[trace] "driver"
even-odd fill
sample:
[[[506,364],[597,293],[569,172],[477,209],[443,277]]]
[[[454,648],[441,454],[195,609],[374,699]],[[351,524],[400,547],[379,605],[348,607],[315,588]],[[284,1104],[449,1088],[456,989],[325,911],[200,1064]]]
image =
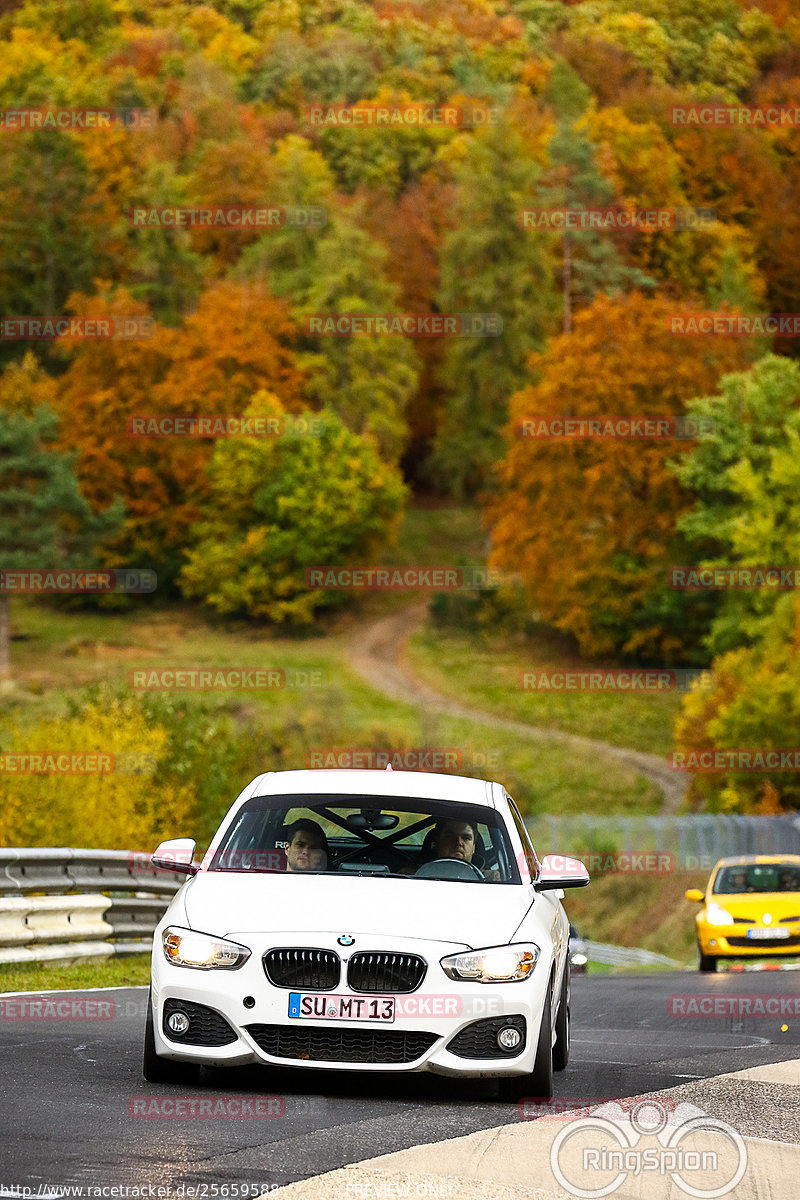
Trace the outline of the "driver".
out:
[[[471,863],[475,852],[476,844],[475,827],[469,822],[463,822],[457,819],[447,819],[436,824],[431,844],[436,858],[451,858]]]
[[[300,818],[285,829],[286,845],[286,871],[292,873],[308,871],[326,870],[328,859],[328,845],[326,836],[321,826],[316,822],[307,818]]]
[[[435,826],[432,839],[432,849],[435,857],[455,859],[472,864],[477,870],[479,865],[472,860],[476,851],[477,835],[476,826],[470,822],[452,818],[438,822]],[[500,877],[498,871],[481,864],[480,871],[485,881],[496,882]]]

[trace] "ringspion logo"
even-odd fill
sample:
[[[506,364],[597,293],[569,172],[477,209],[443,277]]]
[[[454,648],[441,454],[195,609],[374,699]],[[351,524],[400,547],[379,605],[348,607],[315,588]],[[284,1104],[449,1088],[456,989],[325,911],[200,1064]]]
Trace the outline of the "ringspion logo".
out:
[[[715,1200],[731,1192],[743,1178],[748,1162],[747,1148],[740,1134],[728,1123],[710,1116],[693,1104],[680,1104],[672,1111],[660,1101],[644,1099],[627,1114],[618,1102],[609,1102],[591,1110],[590,1115],[566,1119],[550,1147],[550,1166],[555,1179],[570,1196],[586,1200],[608,1196],[624,1185],[629,1178],[669,1179],[680,1191],[698,1200]]]

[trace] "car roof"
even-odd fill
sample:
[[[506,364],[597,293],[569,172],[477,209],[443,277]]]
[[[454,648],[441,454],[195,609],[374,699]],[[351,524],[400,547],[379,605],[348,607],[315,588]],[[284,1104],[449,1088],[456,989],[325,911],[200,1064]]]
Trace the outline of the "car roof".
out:
[[[717,863],[714,870],[727,866],[765,865],[772,864],[800,865],[800,855],[790,854],[782,854],[760,855],[753,854],[722,858]]]
[[[496,807],[493,792],[495,785],[483,779],[430,772],[394,771],[371,769],[308,769],[265,773],[257,777],[246,791],[248,796],[291,794],[346,794],[388,797],[439,799],[459,803]]]

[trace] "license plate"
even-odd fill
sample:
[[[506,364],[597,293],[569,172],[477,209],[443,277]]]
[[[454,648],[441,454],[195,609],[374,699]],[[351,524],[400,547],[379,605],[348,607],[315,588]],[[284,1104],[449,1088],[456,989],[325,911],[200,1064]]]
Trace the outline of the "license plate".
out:
[[[747,937],[752,940],[781,939],[789,938],[789,930],[778,928],[756,928],[747,930]]]
[[[387,1024],[395,1021],[395,998],[374,998],[343,995],[327,995],[296,993],[289,994],[288,1018],[345,1020],[373,1022]]]

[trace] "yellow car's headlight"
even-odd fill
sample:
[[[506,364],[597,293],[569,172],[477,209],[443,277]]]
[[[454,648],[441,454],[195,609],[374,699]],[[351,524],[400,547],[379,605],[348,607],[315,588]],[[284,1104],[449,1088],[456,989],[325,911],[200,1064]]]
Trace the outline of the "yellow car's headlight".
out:
[[[728,911],[717,904],[712,903],[707,906],[706,913],[706,919],[709,924],[722,926],[734,924],[734,918]]]
[[[524,945],[495,947],[481,950],[465,952],[449,956],[440,960],[442,968],[449,978],[460,981],[484,983],[492,983],[518,981],[528,978],[533,970],[541,949],[532,942]]]
[[[187,929],[176,927],[169,927],[162,933],[162,948],[167,961],[175,965],[205,970],[214,969],[235,969],[244,964],[250,956],[250,949],[230,941]]]

